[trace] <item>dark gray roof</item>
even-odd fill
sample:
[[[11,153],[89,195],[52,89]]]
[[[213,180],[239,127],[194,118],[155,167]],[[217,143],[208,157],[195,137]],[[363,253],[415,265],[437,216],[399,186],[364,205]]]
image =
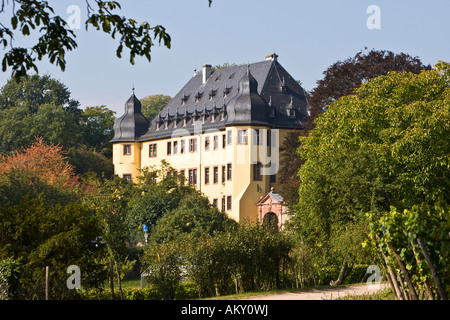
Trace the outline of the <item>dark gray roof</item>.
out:
[[[130,97],[125,104],[125,114],[116,120],[114,126],[114,136],[111,142],[132,142],[137,140],[141,136],[146,133],[149,127],[149,121],[142,115],[141,110],[141,104],[134,94]]]
[[[246,65],[236,66],[213,71],[204,84],[201,73],[194,75],[178,93],[156,117],[151,122],[145,133],[140,135],[137,140],[144,141],[171,137],[175,129],[183,129],[193,134],[194,128],[194,121],[202,121],[202,131],[210,129],[223,129],[227,126],[238,125],[258,125],[273,128],[301,128],[309,113],[304,90],[279,63],[276,58]],[[291,114],[289,110],[294,110]]]

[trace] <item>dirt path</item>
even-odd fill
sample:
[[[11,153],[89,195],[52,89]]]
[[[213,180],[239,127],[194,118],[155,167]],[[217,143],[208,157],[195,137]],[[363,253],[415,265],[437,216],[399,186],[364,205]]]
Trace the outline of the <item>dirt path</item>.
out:
[[[381,284],[380,289],[375,289],[368,286],[364,284],[365,285],[354,285],[342,287],[331,287],[328,289],[314,289],[296,292],[286,292],[282,293],[265,295],[253,296],[243,298],[243,300],[327,300],[334,299],[340,297],[344,297],[348,295],[353,295],[372,294],[377,292],[388,287],[388,284]]]

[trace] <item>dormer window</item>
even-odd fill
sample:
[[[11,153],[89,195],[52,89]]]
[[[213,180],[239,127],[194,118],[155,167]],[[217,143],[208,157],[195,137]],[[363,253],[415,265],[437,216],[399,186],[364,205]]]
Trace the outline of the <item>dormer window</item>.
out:
[[[227,96],[230,92],[232,87],[226,87],[223,92],[223,96],[224,98],[227,97]]]
[[[185,105],[189,98],[189,95],[183,95],[183,97],[181,99],[181,104],[184,105]]]
[[[195,102],[199,102],[199,101],[201,98],[203,94],[204,93],[198,92],[197,93],[195,96]]]
[[[288,109],[288,113],[290,118],[295,118],[296,116],[296,110],[292,108],[290,109]]]
[[[211,90],[209,94],[209,100],[213,100],[213,99],[216,94],[217,90]]]
[[[287,86],[285,85],[285,81],[283,76],[282,82],[280,88],[281,92],[283,93],[287,93],[288,89],[287,91]]]

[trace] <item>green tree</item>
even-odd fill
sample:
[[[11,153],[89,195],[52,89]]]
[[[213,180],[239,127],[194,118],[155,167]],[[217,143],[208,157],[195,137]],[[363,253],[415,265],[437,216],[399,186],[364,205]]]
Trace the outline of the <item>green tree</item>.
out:
[[[172,98],[170,96],[166,95],[159,94],[157,95],[151,95],[141,99],[142,109],[142,114],[150,121],[152,121],[165,106],[170,102]]]
[[[288,205],[291,206],[298,202],[298,191],[299,186],[298,169],[304,161],[295,152],[300,145],[299,137],[308,135],[310,131],[315,127],[315,119],[333,102],[346,95],[352,94],[354,90],[358,88],[364,83],[376,77],[384,75],[391,71],[410,72],[417,74],[424,70],[429,70],[431,66],[426,66],[417,58],[404,53],[395,53],[390,51],[374,49],[370,51],[361,51],[343,61],[338,61],[330,66],[323,72],[324,76],[321,80],[317,81],[317,85],[312,91],[308,93],[308,102],[310,109],[310,117],[304,125],[304,128],[300,130],[294,130],[289,133],[281,144],[280,149],[280,154],[285,163],[289,163],[291,165],[280,168],[279,176],[281,191]]]
[[[81,112],[78,108],[79,102],[70,98],[70,90],[62,83],[46,75],[42,76],[34,75],[17,83],[10,79],[1,90],[0,95],[0,153],[8,153],[30,145],[34,142],[36,137],[42,137],[49,144],[59,144],[64,147],[74,146],[81,139],[81,135],[78,124]]]
[[[105,148],[111,150],[111,145],[109,142],[112,138],[114,134],[113,127],[115,120],[115,112],[109,109],[105,106],[96,106],[94,107],[87,107],[82,111],[81,116],[80,125],[83,138],[82,140],[85,145],[96,148],[100,151]]]
[[[181,199],[177,207],[174,209],[165,213],[157,222],[151,236],[154,241],[158,242],[183,241],[187,235],[195,238],[207,235],[212,235],[216,232],[225,230],[227,227],[235,222],[224,213],[220,211],[210,203],[208,198],[203,195],[199,192],[194,192]]]
[[[175,292],[183,277],[183,268],[184,264],[182,251],[184,251],[182,242],[167,242],[158,244],[154,243],[145,247],[145,253],[142,259],[144,272],[146,273],[146,278],[149,283],[156,287],[161,294],[164,300],[173,300],[175,297]]]
[[[10,26],[0,24],[0,43],[4,49],[11,48],[5,54],[1,64],[3,73],[11,66],[13,78],[17,80],[27,75],[29,69],[38,72],[37,61],[46,58],[50,63],[54,64],[64,71],[66,64],[65,55],[67,51],[71,51],[77,48],[76,36],[67,23],[61,16],[55,14],[53,8],[49,5],[48,1],[40,0],[27,1],[21,0],[6,1],[2,0],[0,10],[1,15],[10,17]],[[121,16],[116,13],[121,7],[119,1],[110,1],[95,0],[86,2],[88,16],[85,22],[86,30],[90,27],[100,30],[114,38],[118,37],[117,57],[121,58],[124,47],[128,49],[130,54],[130,63],[134,64],[135,56],[142,56],[151,61],[151,49],[156,41],[170,49],[171,39],[165,28],[160,25],[151,26],[148,22],[139,23],[134,19]],[[14,38],[18,35],[37,37],[37,43],[28,48],[17,46]]]
[[[439,63],[434,70],[424,71],[419,74],[392,72],[364,83],[354,94],[343,97],[328,106],[328,110],[317,118],[315,127],[306,138],[301,138],[300,156],[307,161],[300,168],[299,202],[293,222],[301,236],[314,247],[320,244],[322,248],[318,252],[328,257],[337,252],[333,242],[343,229],[354,228],[363,220],[366,212],[386,212],[391,204],[401,211],[423,201],[430,204],[441,199],[448,204],[450,194],[449,159],[450,104],[448,98],[448,64]],[[339,260],[345,263],[356,247],[352,246],[345,252],[340,251]]]
[[[128,238],[129,231],[127,226],[128,204],[132,196],[133,186],[124,179],[120,178],[113,178],[115,179],[101,181],[97,179],[90,182],[91,192],[86,195],[83,200],[84,204],[90,209],[94,211],[100,222],[100,235],[105,244],[110,260],[114,264],[114,268],[119,289],[120,298],[123,299],[123,293],[121,283],[123,276],[122,272],[124,268],[128,268],[127,251],[126,243]]]
[[[82,271],[81,276],[82,286],[87,289],[97,287],[104,282],[106,275],[100,262],[103,255],[103,249],[95,245],[94,241],[100,232],[98,219],[85,208],[78,203],[70,203],[65,205],[49,203],[43,195],[36,198],[24,197],[19,204],[0,206],[0,260],[13,259],[19,262],[19,285],[17,297],[21,299],[44,299],[45,266],[50,266],[50,299],[59,299],[76,298],[78,293],[74,290],[68,290],[66,283],[67,275],[66,270],[71,265],[78,265]]]

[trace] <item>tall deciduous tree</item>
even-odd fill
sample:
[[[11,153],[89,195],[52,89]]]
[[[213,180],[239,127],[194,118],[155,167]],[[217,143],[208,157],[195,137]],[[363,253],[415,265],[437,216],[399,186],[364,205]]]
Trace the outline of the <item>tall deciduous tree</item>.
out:
[[[301,138],[302,145],[299,150],[301,157],[307,160],[300,169],[299,201],[296,216],[293,220],[302,236],[313,244],[321,243],[332,251],[331,241],[344,231],[357,227],[366,212],[387,212],[390,205],[402,210],[422,202],[432,204],[436,201],[441,200],[448,204],[450,197],[450,164],[449,160],[450,146],[449,139],[450,131],[449,64],[439,63],[435,69],[418,74],[399,72],[391,72],[386,75],[375,78],[364,84],[352,94],[344,97],[329,105],[327,111],[316,120],[316,125],[307,138]],[[346,250],[340,257],[342,262],[350,256],[350,251]]]
[[[42,193],[46,194],[51,200],[56,202],[63,201],[69,201],[76,193],[76,187],[78,184],[78,179],[72,166],[68,164],[67,159],[61,147],[53,145],[46,145],[42,139],[37,139],[30,147],[22,149],[9,156],[0,156],[0,203],[9,203],[16,204],[20,202],[26,195],[37,196]]]
[[[78,125],[81,112],[78,101],[71,99],[69,89],[62,83],[46,75],[42,76],[34,75],[17,83],[10,79],[1,90],[0,95],[0,153],[7,153],[31,145],[37,136],[42,137],[48,144],[59,144],[64,147],[75,145],[82,138]]]
[[[60,16],[55,14],[53,9],[47,1],[41,0],[15,0],[9,1],[1,0],[0,15],[10,17],[10,25],[0,24],[0,43],[5,50],[9,48],[2,61],[2,71],[5,72],[9,66],[12,70],[12,76],[17,80],[26,75],[30,69],[38,72],[37,61],[48,59],[50,63],[54,64],[64,71],[66,66],[65,56],[67,52],[76,49],[78,45],[75,39],[75,34],[65,20]],[[118,15],[117,11],[121,9],[119,1],[86,0],[86,5],[89,16],[85,22],[86,30],[90,27],[108,34],[114,39],[118,38],[117,56],[121,59],[124,48],[129,49],[130,63],[134,64],[135,56],[142,56],[151,61],[151,49],[156,41],[170,49],[171,44],[171,38],[164,27],[160,25],[151,26],[148,22],[139,23],[135,20]],[[17,46],[14,40],[18,33],[24,36],[37,36],[37,43],[29,47]]]
[[[424,70],[428,70],[432,67],[423,65],[419,58],[403,53],[397,54],[390,51],[380,50],[372,50],[368,52],[360,51],[354,56],[343,61],[339,61],[331,65],[323,72],[324,78],[318,81],[316,87],[308,94],[308,101],[310,108],[310,116],[303,129],[290,132],[282,143],[281,148],[281,155],[289,165],[281,168],[279,175],[280,179],[281,191],[285,197],[288,204],[293,205],[298,201],[298,193],[299,181],[297,176],[298,170],[302,163],[302,159],[298,157],[295,151],[300,145],[299,136],[307,136],[310,130],[314,128],[315,124],[315,120],[323,111],[327,109],[327,106],[341,97],[350,94],[364,83],[373,78],[384,75],[391,71],[398,71],[411,72],[417,74]]]
[[[140,100],[142,105],[142,114],[150,121],[152,121],[163,108],[170,102],[171,98],[170,96],[166,95],[159,94],[157,95],[151,95],[144,98]]]

